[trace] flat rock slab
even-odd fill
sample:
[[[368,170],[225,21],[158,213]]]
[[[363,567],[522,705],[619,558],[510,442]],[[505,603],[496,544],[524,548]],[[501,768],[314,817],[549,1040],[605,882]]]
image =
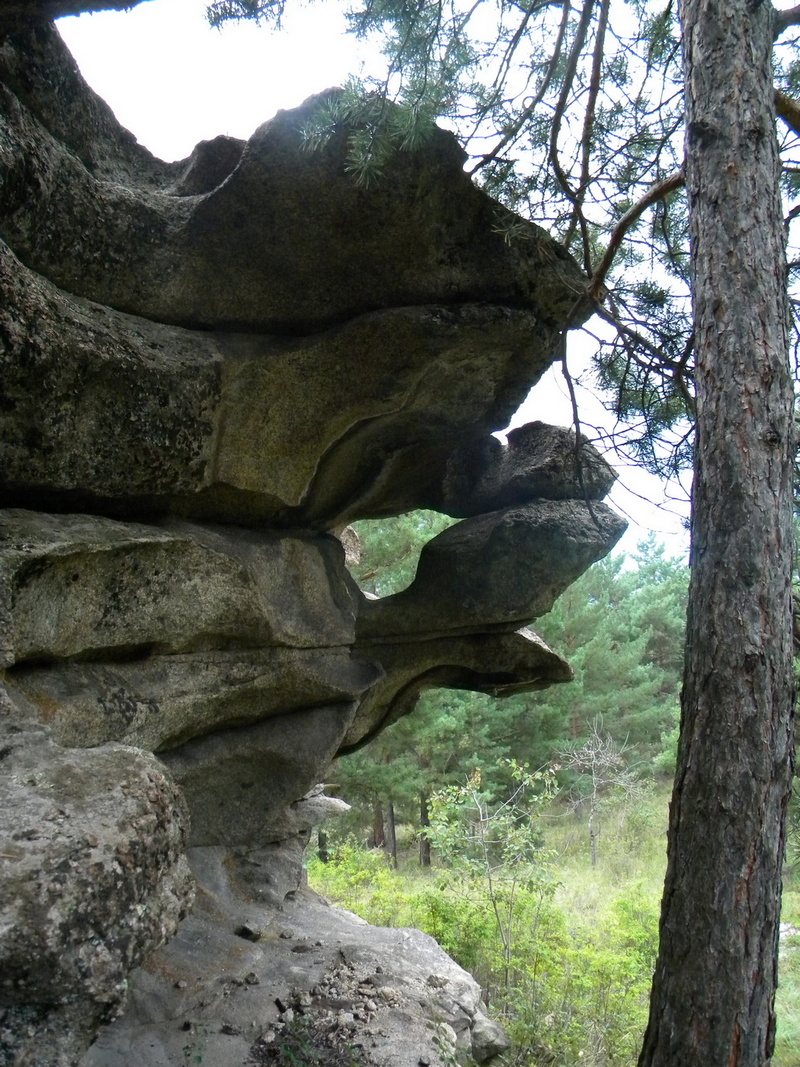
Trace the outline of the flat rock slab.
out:
[[[479,1061],[507,1046],[500,1028],[485,1017],[478,984],[443,952],[433,939],[415,930],[373,928],[352,914],[331,907],[306,890],[301,890],[278,911],[263,911],[227,893],[202,893],[194,914],[183,923],[177,937],[131,976],[130,1010],[103,1031],[79,1067],[130,1067],[133,1063],[155,1067],[181,1067],[195,1056],[215,1067],[247,1067],[270,1062],[265,1050],[287,1044],[292,1033],[311,1034],[318,1048],[353,1047],[363,1063],[377,1067],[418,1067],[421,1059],[436,1067],[447,1063],[447,1050],[474,1055]],[[193,854],[196,870],[208,862],[200,850]]]
[[[22,662],[62,659],[128,659],[137,654],[177,655],[199,649],[281,647],[314,649],[350,646],[353,640],[356,604],[352,583],[346,580],[343,548],[334,537],[293,536],[228,527],[212,528],[182,523],[158,526],[116,521],[97,516],[49,514],[20,509],[0,509],[0,610],[5,617],[4,668]]]

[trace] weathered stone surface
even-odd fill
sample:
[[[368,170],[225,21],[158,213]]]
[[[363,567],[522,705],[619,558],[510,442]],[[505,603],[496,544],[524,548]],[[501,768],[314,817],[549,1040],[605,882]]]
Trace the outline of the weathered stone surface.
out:
[[[458,686],[504,696],[569,679],[566,662],[520,624],[548,609],[558,592],[613,545],[623,525],[599,502],[614,476],[588,445],[577,472],[571,433],[537,423],[510,433],[507,446],[492,439],[552,361],[568,322],[581,317],[584,280],[571,258],[538,228],[513,217],[469,181],[455,138],[438,130],[421,151],[397,153],[381,182],[359,188],[347,174],[344,126],[319,153],[305,151],[301,127],[327,93],[264,124],[248,142],[216,137],[175,165],[153,159],[87,87],[46,16],[120,5],[114,0],[6,0],[0,7],[0,532],[0,669],[3,673],[0,806],[0,1059],[18,1066],[68,1067],[122,1002],[126,973],[173,931],[191,890],[182,854],[186,836],[201,883],[201,908],[134,978],[130,1011],[88,1052],[84,1067],[173,1067],[198,1056],[215,1067],[241,1067],[250,1052],[279,1043],[297,995],[322,1038],[366,1034],[376,1067],[438,1063],[435,1041],[485,1060],[505,1043],[482,1013],[477,986],[421,934],[370,930],[296,895],[311,827],[336,803],[314,791],[334,756],[363,744],[412,706],[426,686]],[[374,604],[357,591],[334,536],[351,519],[397,514],[422,505],[466,519],[427,547],[410,590]]]
[[[100,1024],[114,1017],[124,1002],[127,973],[174,933],[191,900],[194,885],[184,859],[186,816],[185,802],[154,757],[139,750],[115,746],[87,751],[63,750],[40,735],[14,730],[15,708],[0,691],[2,851],[0,869],[0,1062],[68,1067],[85,1051]]]
[[[164,326],[92,305],[53,288],[8,254],[0,255],[0,289],[7,297],[0,309],[0,459],[8,498],[50,509],[99,511],[129,517],[168,510],[186,515],[229,522],[329,527],[359,516],[393,513],[424,504],[431,472],[443,467],[454,446],[501,428],[551,361],[555,335],[529,312],[486,306],[400,308],[361,316],[344,325],[300,340],[248,334],[202,333]]]
[[[499,1027],[487,1025],[478,984],[440,949],[433,939],[413,929],[393,930],[371,927],[353,915],[328,906],[304,889],[292,896],[279,913],[255,903],[223,850],[191,849],[189,855],[202,890],[194,913],[183,923],[176,938],[131,976],[131,1011],[103,1031],[80,1067],[130,1067],[131,1063],[166,1067],[183,1063],[184,1049],[217,1067],[242,1067],[254,1049],[277,1048],[296,1020],[304,1019],[323,1047],[327,1037],[339,1048],[346,1043],[361,1045],[365,1063],[377,1067],[417,1067],[422,1059],[436,1067],[445,1067],[453,1053],[482,1062],[507,1046]],[[244,926],[257,936],[255,942],[233,932]]]
[[[357,624],[357,636],[361,642],[417,634],[469,633],[496,627],[513,628],[550,610],[557,596],[592,563],[606,555],[625,531],[626,523],[603,503],[591,504],[576,500],[538,500],[465,520],[445,530],[423,547],[414,581],[406,590],[389,597],[364,603]]]
[[[41,19],[41,9],[79,5],[68,0],[20,0],[5,0],[0,7],[0,114],[7,134],[9,151],[0,162],[0,203],[2,212],[17,210],[29,182],[38,183],[38,196],[48,197],[49,189],[46,181],[37,182],[37,174],[42,178],[46,169],[36,169],[36,161],[51,149],[60,154],[64,148],[96,179],[119,184],[156,189],[176,179],[182,168],[158,160],[118,123],[110,107],[82,81],[72,57],[53,28]],[[26,19],[14,19],[15,8],[30,16]],[[22,154],[11,152],[12,142],[22,149]],[[115,6],[100,2],[94,8]]]
[[[193,740],[178,748],[162,754],[162,759],[187,798],[192,818],[190,841],[191,845],[249,844],[274,838],[274,825],[285,809],[305,794],[323,778],[339,748],[357,708],[355,702],[296,713],[235,730],[217,731],[211,736]]]
[[[231,527],[212,528],[174,522],[155,527],[85,515],[53,515],[19,509],[0,510],[0,580],[5,588],[10,645],[0,666],[31,660],[127,658],[138,651],[162,655],[209,649],[285,646],[293,650],[344,647],[353,642],[356,605],[352,582],[346,578],[341,544],[333,537],[286,536]]]
[[[500,697],[546,688],[551,685],[570,681],[574,675],[568,663],[551,649],[532,631],[524,628],[516,632],[496,632],[431,638],[424,633],[417,634],[415,639],[368,643],[364,649],[383,668],[384,674],[361,698],[355,717],[342,744],[341,752],[348,752],[362,746],[388,725],[412,711],[421,692],[429,688],[457,688],[481,692]]]
[[[501,1026],[496,1022],[486,1017],[482,1012],[479,1011],[475,1014],[471,1031],[472,1053],[478,1063],[487,1062],[508,1049],[510,1044]]]
[[[58,743],[82,747],[117,741],[161,752],[215,730],[248,725],[278,715],[309,709],[333,702],[351,702],[364,694],[383,674],[376,661],[354,661],[349,647],[326,649],[244,649],[164,656],[146,655],[134,661],[118,663],[62,663],[46,666],[23,666],[7,673],[7,685],[34,709],[40,721],[47,724]]]
[[[326,93],[293,111],[283,111],[256,131],[239,159],[231,155],[232,170],[214,190],[198,196],[180,196],[102,181],[60,141],[62,130],[35,92],[7,98],[4,166],[15,176],[0,207],[0,234],[26,264],[64,289],[111,307],[160,321],[184,325],[304,332],[376,309],[428,303],[456,304],[475,301],[532,308],[541,322],[560,329],[582,291],[582,279],[571,258],[538,227],[522,222],[478,189],[463,171],[464,154],[453,135],[437,129],[421,151],[396,153],[381,180],[366,190],[354,184],[346,169],[347,131],[342,129],[318,152],[308,152],[301,130]],[[14,53],[34,54],[61,73],[59,92],[68,100],[85,96],[78,72],[69,78],[64,46],[55,31],[41,26],[10,39],[0,78],[16,88]],[[509,243],[501,233],[503,221],[513,222],[520,237]]]
[[[492,436],[472,442],[448,456],[445,470],[426,506],[456,517],[471,516],[526,502],[534,498],[600,500],[608,494],[617,474],[585,439],[577,449],[574,431],[537,421],[518,427],[508,433],[506,443]]]
[[[316,786],[306,796],[282,809],[264,810],[265,820],[259,824],[259,846],[249,844],[236,847],[210,846],[191,849],[194,869],[203,871],[204,889],[223,896],[233,907],[241,907],[241,925],[257,931],[264,927],[265,918],[260,908],[281,908],[286,899],[305,883],[304,856],[313,828],[331,818],[349,810],[350,805],[338,798],[325,796],[323,786]],[[269,815],[275,820],[270,824]],[[201,852],[205,858],[201,863]]]

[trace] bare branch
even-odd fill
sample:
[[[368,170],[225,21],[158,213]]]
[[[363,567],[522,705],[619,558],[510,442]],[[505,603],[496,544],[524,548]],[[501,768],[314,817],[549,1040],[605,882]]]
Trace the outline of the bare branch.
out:
[[[773,15],[773,39],[777,39],[789,26],[796,25],[800,25],[800,4],[791,9],[780,11],[775,11]]]
[[[605,278],[613,263],[614,258],[625,235],[634,223],[638,220],[645,210],[685,183],[682,169],[654,184],[621,218],[614,229],[603,257],[593,272],[590,284],[590,295],[597,301],[603,299]]]
[[[598,529],[602,528],[592,504],[585,485],[583,474],[583,465],[581,453],[583,445],[578,405],[573,381],[567,362],[566,351],[564,351],[561,358],[561,369],[569,394],[572,410],[575,439],[575,445],[574,460],[576,477],[592,520]]]
[[[474,175],[478,170],[496,159],[504,148],[517,137],[524,126],[529,120],[544,97],[560,61],[571,9],[569,0],[564,0],[562,11],[562,17],[553,51],[542,81],[535,95],[525,106],[518,118],[510,129],[489,153],[481,157],[469,173]]]
[[[602,70],[610,6],[610,0],[601,0],[600,10],[593,53],[588,102],[585,110],[581,141],[581,172],[579,185],[571,219],[564,242],[568,248],[571,243],[572,235],[580,217],[583,217],[583,207],[590,182],[590,171],[591,151],[597,100],[600,91]],[[582,231],[584,242],[584,260],[587,270],[591,261],[591,251],[588,239],[588,233],[584,224]]]
[[[578,211],[578,218],[581,225],[584,247],[588,247],[588,237],[586,233],[586,223],[580,211],[577,194],[570,184],[566,174],[561,165],[558,152],[558,139],[575,77],[579,60],[582,53],[595,8],[595,0],[585,0],[584,6],[569,55],[560,94],[555,109],[551,130],[549,150],[549,160],[556,180],[569,200]],[[590,264],[585,264],[587,272]]]
[[[800,135],[800,103],[779,90],[775,90],[775,105],[777,114],[795,134]]]

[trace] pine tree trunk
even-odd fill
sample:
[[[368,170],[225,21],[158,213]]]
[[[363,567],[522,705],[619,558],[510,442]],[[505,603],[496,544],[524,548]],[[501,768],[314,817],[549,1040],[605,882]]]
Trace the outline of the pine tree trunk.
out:
[[[420,865],[424,867],[431,867],[431,846],[427,831],[430,826],[430,819],[428,802],[428,798],[425,792],[420,792],[420,828],[419,849]]]
[[[763,1067],[774,1047],[774,1007],[785,818],[793,765],[790,580],[792,557],[791,498],[792,390],[788,367],[784,260],[771,68],[772,6],[748,0],[682,0],[687,118],[686,152],[694,283],[697,419],[688,628],[678,763],[670,816],[668,865],[649,1021],[640,1067]]]
[[[317,853],[319,860],[323,863],[328,863],[330,856],[328,850],[328,841],[326,832],[320,829],[317,835]]]
[[[391,802],[387,805],[385,827],[386,831],[385,840],[385,847],[392,867],[396,869],[398,865],[397,856],[396,831],[394,806]]]
[[[373,806],[373,823],[369,843],[369,848],[380,848],[384,847],[385,841],[385,831],[383,809],[380,802],[376,801]]]

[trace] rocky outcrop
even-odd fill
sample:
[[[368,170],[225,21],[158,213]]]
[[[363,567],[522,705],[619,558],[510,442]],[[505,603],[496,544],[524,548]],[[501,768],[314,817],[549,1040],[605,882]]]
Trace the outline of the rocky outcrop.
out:
[[[307,1040],[358,1037],[366,1063],[397,1067],[458,1047],[485,1060],[503,1044],[471,980],[418,933],[372,931],[301,894],[303,849],[316,822],[342,804],[317,790],[334,757],[360,747],[413,706],[427,686],[461,687],[502,696],[569,680],[570,666],[527,627],[584,569],[611,549],[625,524],[601,502],[615,476],[595,451],[569,431],[534,423],[499,441],[494,437],[554,358],[566,325],[581,315],[582,276],[570,257],[540,229],[513,217],[468,180],[456,140],[439,130],[421,150],[397,152],[381,181],[361,188],[348,175],[344,126],[317,152],[306,151],[302,127],[329,93],[265,123],[246,144],[227,137],[204,143],[183,163],[163,164],[140,147],[84,83],[47,17],[114,3],[18,1],[0,10],[0,786],[0,1063],[44,1067],[180,1064],[201,1037],[217,1067],[269,1059],[270,1042],[292,1040],[290,1011],[303,1018]],[[349,573],[341,531],[351,519],[391,515],[429,507],[462,520],[426,545],[412,586],[380,602],[364,597]],[[99,1029],[122,1009],[129,986],[130,1009],[85,1053]],[[183,923],[197,882],[200,905]]]
[[[45,737],[43,731],[14,729],[13,711],[0,689],[0,808],[3,824],[0,908],[0,1063],[74,1065],[102,1024],[114,1018],[124,1000],[128,974],[157,946],[173,935],[192,902],[194,886],[185,858],[187,811],[182,795],[156,758],[142,750],[118,745],[82,750],[61,748]]]
[[[138,971],[132,979],[132,1010],[105,1030],[84,1058],[81,1067],[128,1067],[132,1064],[210,1063],[217,1067],[283,1063],[326,1063],[348,1067],[419,1067],[419,1062],[444,1063],[456,1056],[481,1064],[508,1047],[501,1028],[486,1017],[479,986],[439,948],[433,939],[417,930],[372,928],[351,913],[332,908],[304,889],[292,894],[279,912],[244,907],[240,887],[246,857],[222,866],[220,850],[190,850],[191,864],[202,889],[192,915],[183,923],[176,938],[153,956],[147,969]]]

